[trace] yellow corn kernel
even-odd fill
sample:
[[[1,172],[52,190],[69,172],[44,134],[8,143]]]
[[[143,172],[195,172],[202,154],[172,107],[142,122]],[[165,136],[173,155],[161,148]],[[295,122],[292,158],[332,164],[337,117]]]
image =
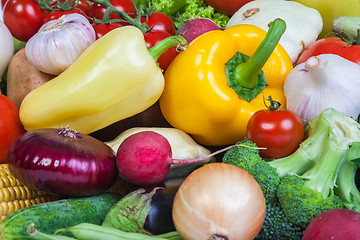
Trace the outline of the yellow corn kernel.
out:
[[[6,202],[1,202],[0,205],[0,215],[6,216],[12,212],[28,207],[35,204],[43,203],[47,202],[51,200],[50,196],[42,196],[37,198],[22,200],[17,200]]]
[[[10,175],[0,175],[0,188],[4,188],[18,186],[24,185],[20,183],[14,176]]]
[[[7,164],[0,164],[0,176],[4,176],[11,175],[11,174],[8,168]]]
[[[25,186],[15,186],[13,187],[1,188],[0,191],[0,202],[7,201],[21,200],[28,199],[36,198],[37,197],[47,195],[44,192],[31,189]]]
[[[32,189],[26,186],[16,179],[11,173],[8,168],[7,164],[0,164],[0,222],[10,213],[30,206],[36,204],[43,203],[51,201],[51,196],[44,192],[38,190]]]

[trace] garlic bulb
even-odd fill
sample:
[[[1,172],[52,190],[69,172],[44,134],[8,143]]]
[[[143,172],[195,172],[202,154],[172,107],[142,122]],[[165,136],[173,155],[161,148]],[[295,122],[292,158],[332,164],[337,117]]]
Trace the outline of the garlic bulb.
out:
[[[294,67],[285,80],[284,89],[285,96],[287,100],[287,108],[295,112],[304,120],[311,121],[319,114],[327,108],[332,108],[349,116],[356,120],[360,113],[360,65],[334,54],[323,54],[317,56],[311,57],[305,62]]]
[[[26,44],[25,48],[26,56],[31,64],[39,70],[46,73],[54,75],[58,75],[71,65],[85,49],[93,43],[96,39],[95,31],[87,19],[87,18],[80,14],[74,13],[61,16],[59,19],[50,21],[44,24],[39,30]]]
[[[4,23],[0,20],[0,51],[1,55],[0,60],[0,78],[3,76],[6,71],[7,68],[10,61],[14,54],[14,41],[11,34],[9,30]]]

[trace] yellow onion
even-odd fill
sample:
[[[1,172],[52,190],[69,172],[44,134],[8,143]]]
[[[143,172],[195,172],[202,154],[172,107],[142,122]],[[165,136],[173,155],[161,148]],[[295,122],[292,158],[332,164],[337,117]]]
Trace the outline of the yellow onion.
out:
[[[209,163],[191,173],[180,186],[174,199],[173,208],[173,219],[176,230],[184,240],[194,239],[199,240],[228,240],[232,239],[241,240],[254,239],[259,232],[264,222],[266,209],[265,200],[262,190],[256,180],[246,171],[238,167],[224,163]]]

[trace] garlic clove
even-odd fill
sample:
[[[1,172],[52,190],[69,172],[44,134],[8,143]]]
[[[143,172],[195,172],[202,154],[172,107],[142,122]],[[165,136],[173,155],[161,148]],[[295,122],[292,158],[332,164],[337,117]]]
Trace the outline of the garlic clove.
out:
[[[31,64],[39,70],[46,73],[54,75],[58,75],[70,66],[88,46],[90,46],[96,39],[95,31],[87,19],[81,14],[74,13],[61,16],[60,18],[45,23],[39,30],[26,44],[25,48],[26,56]]]

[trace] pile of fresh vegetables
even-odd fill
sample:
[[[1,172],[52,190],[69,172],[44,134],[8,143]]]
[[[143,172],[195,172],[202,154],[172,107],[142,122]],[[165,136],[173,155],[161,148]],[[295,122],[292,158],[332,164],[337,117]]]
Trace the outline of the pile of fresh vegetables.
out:
[[[0,223],[0,239],[95,239],[152,239],[157,240],[240,239],[279,240],[338,239],[347,240],[360,238],[360,222],[360,3],[355,0],[333,1],[275,0],[0,0],[0,163],[5,164],[11,175],[22,184],[51,196],[51,201],[6,210],[7,214]],[[5,213],[6,200],[19,205],[15,196],[25,198],[15,184],[3,183],[0,188],[0,212]]]

